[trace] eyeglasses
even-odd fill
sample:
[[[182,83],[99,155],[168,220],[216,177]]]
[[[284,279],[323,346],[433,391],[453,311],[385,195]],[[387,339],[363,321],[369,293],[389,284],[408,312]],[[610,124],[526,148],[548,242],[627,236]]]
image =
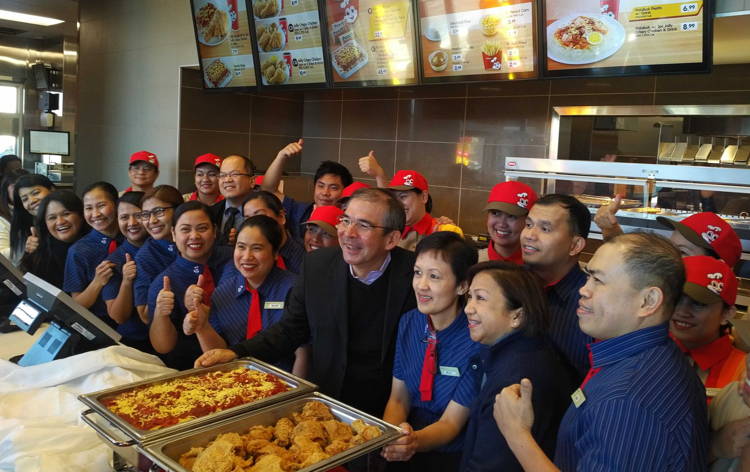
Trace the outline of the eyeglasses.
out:
[[[366,233],[372,232],[375,228],[379,228],[390,232],[391,228],[384,226],[377,226],[365,221],[357,220],[351,218],[345,215],[338,216],[338,225],[344,229],[348,229],[350,226],[354,225],[357,230]]]
[[[152,215],[158,219],[164,216],[167,210],[175,207],[171,206],[168,207],[158,207],[154,208],[150,211],[143,211],[139,213],[133,214],[136,218],[142,221],[149,221]]]
[[[252,174],[233,171],[233,172],[228,173],[222,172],[218,173],[219,179],[225,179],[230,178],[234,179],[239,177],[241,176],[245,176],[252,177]]]

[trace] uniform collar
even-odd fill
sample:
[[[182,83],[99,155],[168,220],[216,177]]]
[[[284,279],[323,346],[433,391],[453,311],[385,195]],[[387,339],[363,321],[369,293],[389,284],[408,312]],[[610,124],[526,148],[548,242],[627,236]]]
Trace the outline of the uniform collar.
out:
[[[402,236],[406,236],[409,232],[414,231],[421,235],[429,235],[433,226],[433,219],[429,213],[425,213],[425,214],[418,222],[411,226],[406,226],[402,235]]]
[[[517,250],[508,257],[503,256],[497,252],[494,247],[494,243],[490,240],[488,247],[488,256],[489,260],[496,261],[504,261],[514,263],[519,265],[523,264],[522,251],[520,245]]]
[[[595,369],[616,363],[625,359],[636,355],[651,348],[665,344],[668,340],[668,323],[663,323],[656,326],[641,329],[613,338],[589,344],[588,347],[591,353],[591,367]]]
[[[182,271],[191,272],[197,276],[201,274],[205,270],[206,265],[193,262],[186,259],[179,255],[175,262],[178,268]]]
[[[85,237],[87,239],[94,242],[98,245],[104,246],[108,246],[113,239],[98,231],[92,228],[89,232]]]
[[[156,240],[152,238],[150,238],[153,243],[154,244],[160,249],[168,251],[172,253],[176,253],[176,247],[174,243],[170,241],[162,239],[163,240]]]
[[[193,191],[188,198],[188,201],[197,201],[198,199],[198,193],[197,191]],[[215,204],[224,200],[224,196],[219,193],[212,203],[213,204]]]
[[[273,286],[277,281],[283,277],[284,271],[276,266],[275,265],[257,289],[261,296],[266,296],[266,289]],[[243,275],[235,267],[235,272],[233,282],[235,289],[235,298],[239,298],[245,293],[249,291],[247,282]]]
[[[565,300],[569,299],[572,296],[578,296],[578,290],[585,282],[587,276],[581,269],[579,264],[577,262],[564,277],[556,282],[545,286],[545,290],[549,292],[555,292],[557,296]]]
[[[710,343],[693,349],[689,349],[682,344],[678,339],[673,337],[675,342],[681,351],[689,355],[702,371],[708,370],[726,359],[734,348],[732,338],[728,335],[724,335]]]

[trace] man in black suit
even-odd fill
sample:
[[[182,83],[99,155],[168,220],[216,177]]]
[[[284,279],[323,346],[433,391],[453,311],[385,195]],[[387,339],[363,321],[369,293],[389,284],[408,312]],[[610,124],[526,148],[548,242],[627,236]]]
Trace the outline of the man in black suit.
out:
[[[403,205],[387,191],[367,188],[357,191],[352,197],[337,227],[340,247],[323,248],[306,255],[300,277],[290,294],[283,317],[278,323],[262,331],[254,337],[228,349],[209,350],[195,362],[195,367],[204,367],[246,356],[253,356],[272,362],[294,352],[297,347],[309,342],[312,346],[312,362],[309,379],[320,386],[321,391],[376,416],[382,416],[390,391],[393,361],[398,324],[401,314],[415,307],[416,303],[411,284],[414,260],[413,253],[397,247],[405,222]]]
[[[253,191],[255,167],[250,159],[244,156],[236,155],[230,155],[223,160],[220,168],[219,179],[219,189],[225,199],[211,207],[212,214],[220,232],[216,243],[224,245],[228,244],[231,230],[239,227],[243,220],[242,204],[246,197]]]

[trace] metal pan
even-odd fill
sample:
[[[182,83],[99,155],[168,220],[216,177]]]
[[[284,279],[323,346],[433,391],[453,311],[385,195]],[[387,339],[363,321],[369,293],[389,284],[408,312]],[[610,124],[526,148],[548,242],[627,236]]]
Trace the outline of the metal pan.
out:
[[[161,439],[140,447],[140,451],[166,470],[174,472],[191,472],[179,464],[179,457],[193,447],[205,446],[220,434],[235,432],[241,434],[245,433],[254,425],[272,426],[281,418],[301,410],[304,404],[309,401],[319,401],[327,405],[338,420],[350,425],[355,419],[360,419],[366,423],[380,428],[384,432],[381,436],[347,450],[299,471],[300,472],[325,471],[373,451],[394,440],[405,433],[401,429],[322,394],[316,392],[305,396],[296,398],[259,410],[247,413],[168,438]]]
[[[125,447],[150,441],[158,438],[167,436],[243,412],[257,409],[317,390],[317,386],[302,379],[275,367],[252,358],[247,358],[207,368],[187,370],[96,392],[81,395],[77,398],[92,409],[82,412],[81,419],[95,430],[114,447]],[[263,399],[209,414],[205,416],[167,427],[150,431],[138,429],[106,408],[101,402],[103,398],[118,394],[136,387],[151,385],[170,380],[215,371],[228,371],[239,367],[243,367],[275,375],[290,387],[288,391]],[[95,414],[101,416],[113,427],[127,438],[115,437],[98,422],[91,418]]]

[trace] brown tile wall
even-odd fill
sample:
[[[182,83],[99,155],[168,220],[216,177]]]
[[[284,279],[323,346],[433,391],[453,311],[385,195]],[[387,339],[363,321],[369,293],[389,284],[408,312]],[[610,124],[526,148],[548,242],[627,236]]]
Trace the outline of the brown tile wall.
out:
[[[349,167],[356,179],[367,180],[357,167],[357,159],[372,150],[388,173],[404,168],[418,170],[428,179],[434,203],[433,215],[451,216],[468,234],[486,232],[482,210],[489,188],[503,179],[502,164],[505,156],[546,157],[549,143],[549,121],[552,107],[571,105],[750,104],[750,64],[717,66],[710,75],[686,75],[591,79],[542,80],[456,85],[309,91],[304,93],[302,132],[305,141],[300,170],[307,180],[322,159],[336,160]],[[458,150],[467,153],[468,165],[455,164]],[[309,200],[309,184],[294,187],[305,193],[293,196]],[[285,125],[285,134],[297,128]]]

